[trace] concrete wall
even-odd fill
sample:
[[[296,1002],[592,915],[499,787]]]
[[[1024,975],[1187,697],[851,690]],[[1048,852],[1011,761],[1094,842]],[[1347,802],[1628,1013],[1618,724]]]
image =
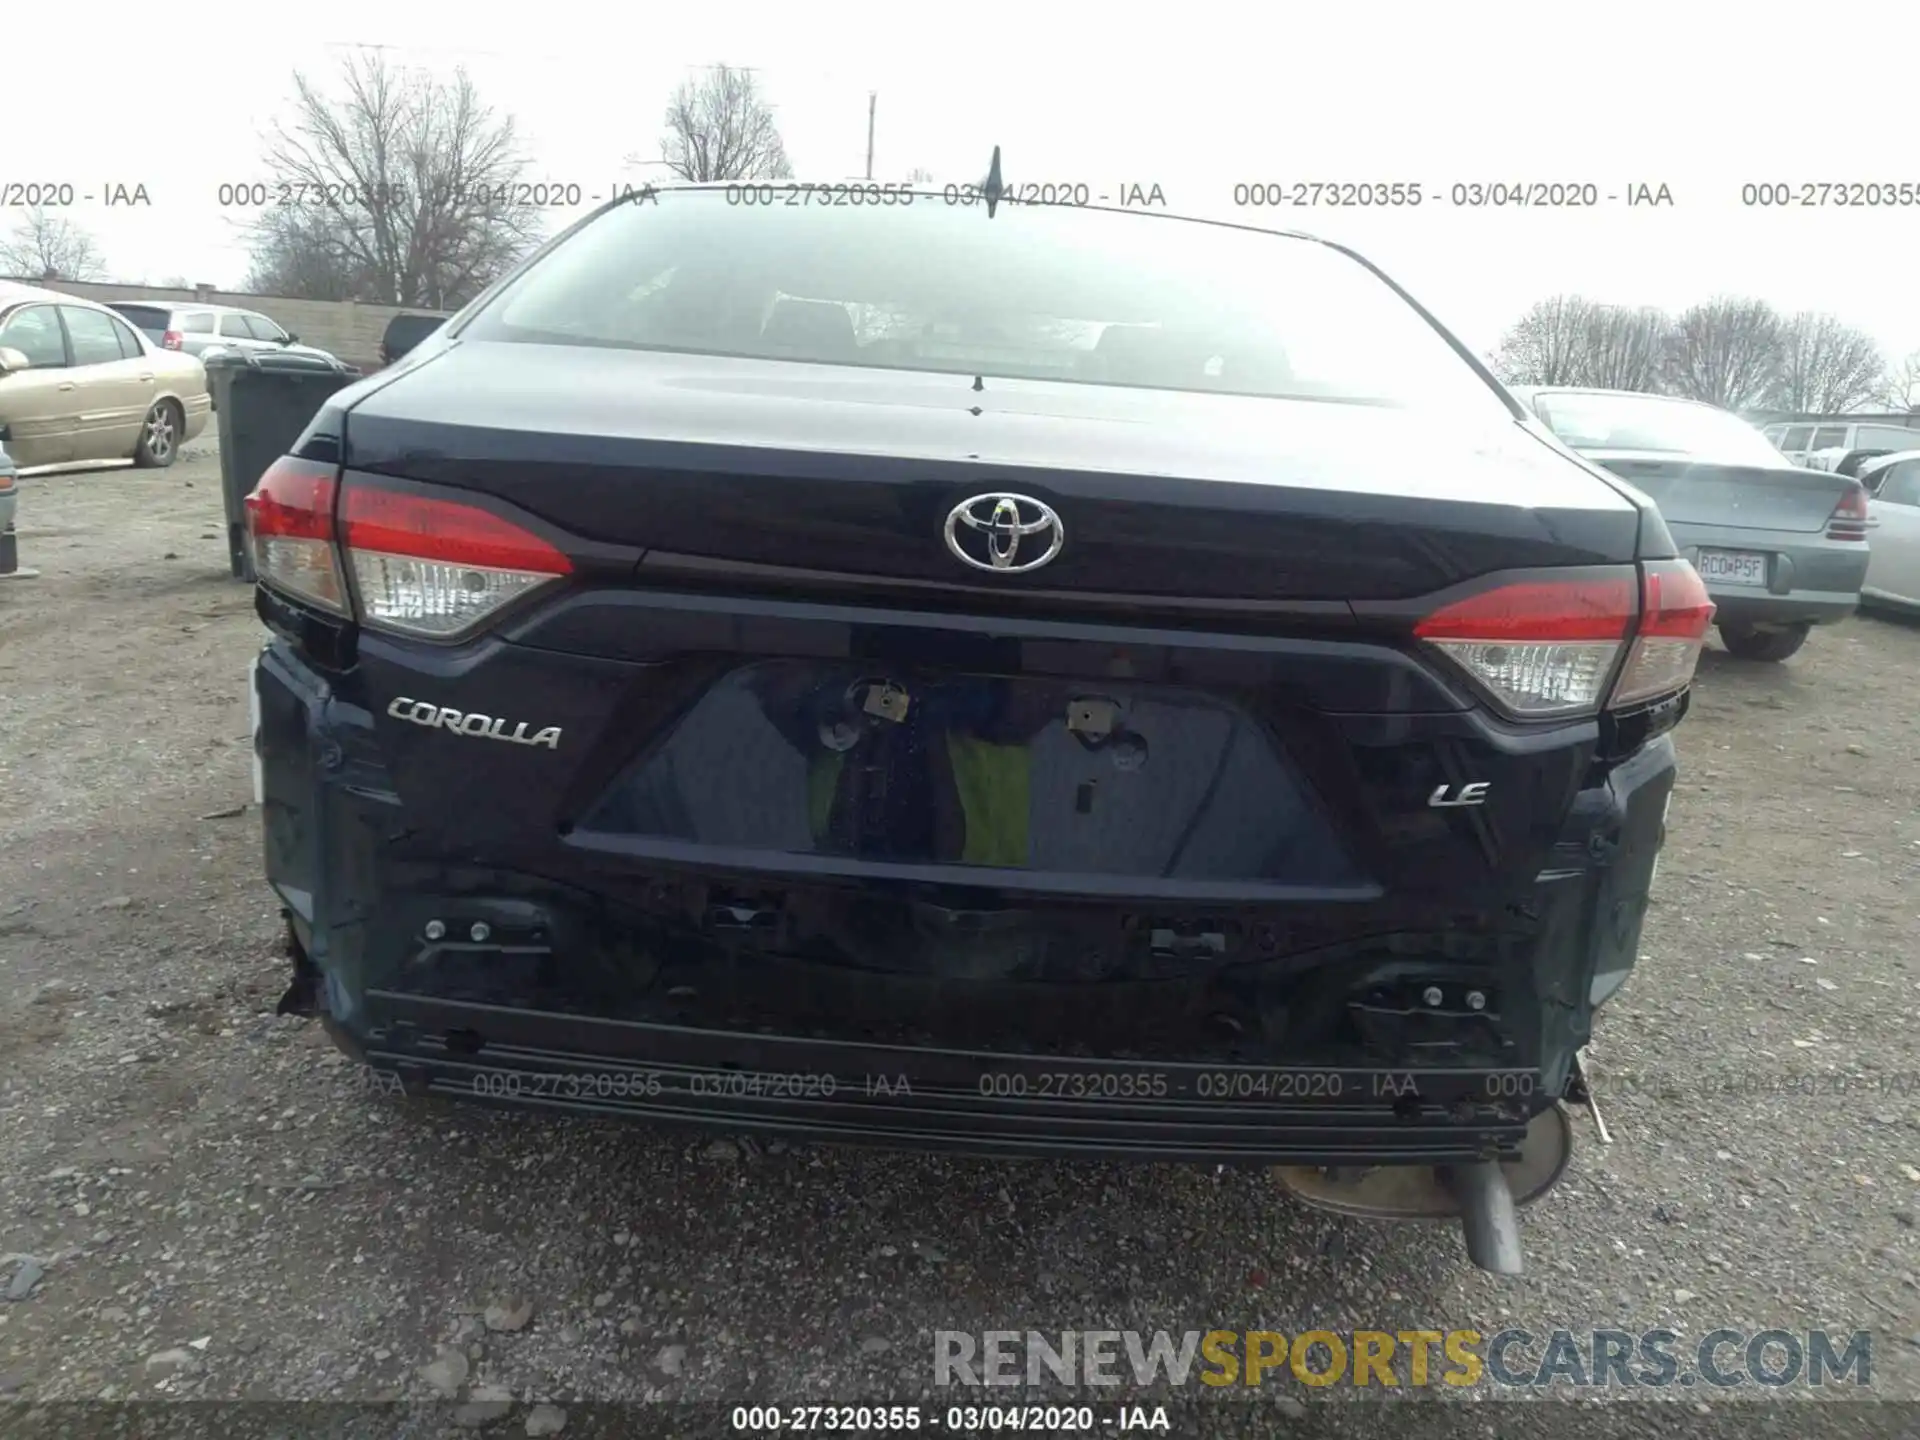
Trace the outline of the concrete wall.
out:
[[[246,308],[266,315],[306,342],[368,370],[378,367],[378,346],[389,319],[396,314],[441,314],[445,312],[352,302],[329,302],[221,291],[205,287],[185,289],[57,280],[24,279],[20,281],[102,302],[151,299],[218,304]]]

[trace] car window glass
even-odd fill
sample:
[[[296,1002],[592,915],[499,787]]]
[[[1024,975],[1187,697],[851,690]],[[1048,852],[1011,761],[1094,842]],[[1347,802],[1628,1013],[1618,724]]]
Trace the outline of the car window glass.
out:
[[[219,334],[224,337],[252,339],[253,335],[247,321],[247,317],[241,314],[226,314],[219,317]]]
[[[1885,451],[1905,450],[1920,447],[1920,430],[1908,430],[1897,427],[1860,427],[1855,443],[1863,447],[1876,446]]]
[[[198,334],[212,334],[214,330],[214,319],[210,312],[184,312],[176,317],[178,329],[183,333]]]
[[[1789,451],[1801,451],[1808,448],[1808,441],[1811,434],[1811,427],[1793,427],[1787,429],[1778,443],[1781,449]]]
[[[254,338],[267,341],[278,341],[285,338],[285,332],[272,321],[263,316],[255,314],[246,317]]]
[[[1537,397],[1536,409],[1555,434],[1572,448],[1595,451],[1633,451],[1682,454],[1700,459],[1755,466],[1779,466],[1780,454],[1757,429],[1730,412],[1704,404],[1647,395],[1576,392],[1554,392]]]
[[[0,327],[0,344],[21,351],[35,368],[58,368],[66,365],[65,343],[54,307],[50,305],[33,305],[14,312]]]
[[[109,323],[113,325],[120,344],[121,356],[129,359],[142,357],[146,353],[132,326],[118,320],[109,318]]]
[[[113,320],[98,311],[72,306],[61,306],[60,310],[66,325],[72,349],[73,362],[77,367],[118,361],[123,358],[119,337]]]
[[[1814,431],[1811,448],[1816,449],[1845,446],[1847,430],[1843,425],[1835,427],[1822,427]]]
[[[1435,412],[1462,426],[1501,424],[1511,419],[1495,391],[1417,310],[1358,262],[1317,242],[1256,231],[1069,206],[1011,205],[992,219],[948,205],[743,211],[714,191],[685,191],[654,205],[605,211],[573,233],[477,316],[470,338],[511,343],[596,346],[1144,388],[1327,400]]]
[[[1901,462],[1890,467],[1879,488],[1877,499],[1883,503],[1910,506],[1920,506],[1920,459]]]

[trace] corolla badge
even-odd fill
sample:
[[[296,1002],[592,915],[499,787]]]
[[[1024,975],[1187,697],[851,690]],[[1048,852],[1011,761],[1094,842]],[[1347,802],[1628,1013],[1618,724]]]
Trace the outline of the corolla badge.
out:
[[[997,573],[1021,573],[1039,569],[1055,558],[1064,544],[1064,530],[1058,514],[1047,504],[1028,496],[1009,493],[988,493],[970,497],[954,507],[947,517],[944,530],[947,547],[957,558],[972,567]]]
[[[386,709],[390,716],[430,728],[443,728],[456,734],[497,740],[557,750],[562,731],[560,727],[551,726],[529,733],[531,727],[524,721],[514,724],[510,731],[508,720],[477,713],[464,712],[427,701],[418,701],[408,697],[398,697]]]

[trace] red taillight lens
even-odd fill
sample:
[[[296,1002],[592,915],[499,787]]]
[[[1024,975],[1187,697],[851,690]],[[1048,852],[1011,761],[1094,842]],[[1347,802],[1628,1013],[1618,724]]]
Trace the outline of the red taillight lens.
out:
[[[1855,483],[1843,497],[1830,516],[1826,533],[1829,539],[1849,541],[1865,541],[1871,522],[1867,496],[1863,486]]]
[[[1694,567],[1684,560],[1649,562],[1645,566],[1641,623],[1627,660],[1610,701],[1610,708],[1617,709],[1681,690],[1690,683],[1716,609]]]
[[[1570,713],[1597,708],[1637,608],[1633,571],[1624,569],[1616,575],[1580,579],[1516,582],[1455,601],[1418,622],[1414,632],[1457,662],[1509,709],[1526,716]]]
[[[162,348],[177,351],[182,349],[183,343],[182,331],[168,330],[163,333],[161,344]]]
[[[1455,601],[1418,622],[1414,633],[1451,657],[1510,711],[1528,716],[1578,713],[1598,708],[1623,647],[1627,654],[1607,704],[1616,709],[1676,692],[1691,681],[1715,609],[1697,573],[1686,561],[1647,562],[1639,579],[1631,568],[1596,578],[1515,582]]]
[[[333,510],[336,492],[335,466],[284,457],[271,466],[244,503],[256,577],[263,582],[334,613],[348,614],[345,587],[333,541]]]
[[[501,607],[572,572],[568,557],[540,536],[489,511],[461,501],[357,483],[348,485],[341,504],[341,527],[363,623],[400,632],[444,639],[464,634]]]

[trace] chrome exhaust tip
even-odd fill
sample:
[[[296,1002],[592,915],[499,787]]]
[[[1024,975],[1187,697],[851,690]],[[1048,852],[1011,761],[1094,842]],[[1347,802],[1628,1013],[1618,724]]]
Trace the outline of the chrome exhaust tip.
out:
[[[1524,1273],[1516,1211],[1542,1197],[1560,1181],[1570,1160],[1573,1142],[1571,1120],[1558,1103],[1533,1118],[1517,1155],[1508,1159],[1441,1166],[1383,1166],[1370,1169],[1274,1166],[1274,1176],[1288,1192],[1309,1206],[1354,1218],[1401,1221],[1459,1220],[1469,1258],[1476,1267],[1507,1276]]]

